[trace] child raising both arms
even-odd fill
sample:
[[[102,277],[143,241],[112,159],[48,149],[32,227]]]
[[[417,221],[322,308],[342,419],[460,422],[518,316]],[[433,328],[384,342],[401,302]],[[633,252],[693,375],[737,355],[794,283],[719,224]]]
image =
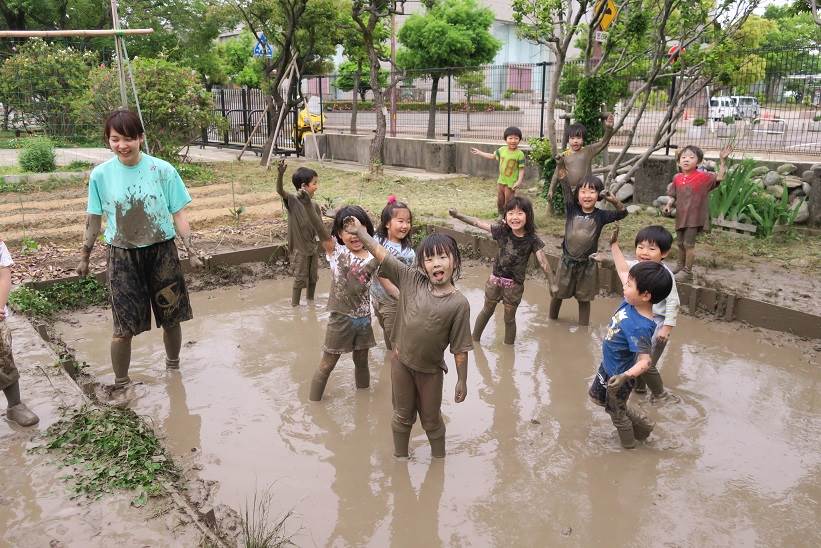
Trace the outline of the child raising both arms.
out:
[[[522,138],[522,131],[516,127],[508,127],[503,134],[506,145],[498,149],[493,153],[483,152],[476,148],[471,148],[471,153],[481,157],[499,162],[499,176],[497,182],[497,209],[500,216],[504,216],[504,206],[514,195],[516,190],[521,186],[525,173],[525,154],[518,147]]]
[[[404,265],[373,239],[358,218],[351,217],[345,220],[345,231],[360,240],[380,264],[379,275],[388,279],[400,290],[396,321],[392,335],[394,351],[391,366],[391,379],[394,411],[392,422],[395,457],[407,457],[411,430],[418,414],[431,446],[431,452],[434,457],[445,457],[445,426],[441,414],[441,407],[444,375],[447,371],[443,352],[449,347],[454,356],[458,378],[455,390],[455,401],[459,403],[465,400],[467,392],[466,384],[468,353],[473,347],[470,335],[470,310],[468,301],[454,285],[454,281],[459,278],[461,263],[459,251],[454,239],[447,235],[431,234],[418,246],[415,266]]]
[[[537,261],[550,281],[552,273],[543,250],[544,244],[536,234],[532,203],[527,198],[515,196],[506,203],[504,210],[504,218],[502,222],[492,223],[460,214],[456,209],[449,209],[450,215],[480,229],[488,231],[499,246],[492,273],[485,286],[485,303],[477,318],[472,335],[474,341],[479,341],[483,331],[500,301],[504,304],[505,344],[513,344],[516,337],[516,323],[515,314],[523,295],[526,272],[530,255],[535,254]]]

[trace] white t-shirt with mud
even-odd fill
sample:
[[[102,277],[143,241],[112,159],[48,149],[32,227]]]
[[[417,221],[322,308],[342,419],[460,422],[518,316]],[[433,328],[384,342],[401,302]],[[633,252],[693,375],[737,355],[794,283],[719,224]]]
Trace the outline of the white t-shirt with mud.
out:
[[[653,305],[652,309],[655,316],[660,316],[664,318],[662,324],[673,327],[676,326],[678,312],[680,301],[677,289],[675,278],[672,272],[666,264],[661,263],[669,273],[672,279],[672,285],[671,290],[667,298]],[[627,260],[628,269],[639,262],[638,260]]]
[[[369,252],[365,258],[360,258],[355,255],[344,245],[337,243],[333,252],[326,255],[331,271],[331,285],[328,303],[328,310],[356,318],[370,316],[370,292],[371,280],[379,265]]]
[[[5,243],[0,240],[0,268],[8,268],[14,265],[14,263]],[[7,318],[10,312],[8,306],[4,306],[4,312]]]

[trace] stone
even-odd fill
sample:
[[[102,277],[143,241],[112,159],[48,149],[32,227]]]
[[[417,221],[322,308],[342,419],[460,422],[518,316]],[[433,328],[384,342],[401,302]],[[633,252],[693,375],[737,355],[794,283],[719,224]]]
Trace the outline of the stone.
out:
[[[817,171],[821,172],[821,163],[815,163],[817,164],[813,164],[810,168],[810,171]]]
[[[803,192],[804,191],[800,188],[796,189],[793,189],[793,190],[789,192],[789,196],[788,200],[790,204],[792,204],[797,200],[803,197],[804,196]]]
[[[656,207],[649,206],[645,208],[645,213],[652,216],[659,216],[660,212]]]
[[[635,214],[641,212],[644,208],[640,205],[636,204],[632,204],[627,206],[627,210],[629,214]]]
[[[702,162],[702,166],[705,170],[709,171],[714,172],[716,171],[716,162],[712,160],[705,160]]]
[[[620,188],[616,194],[616,197],[618,200],[623,202],[633,197],[634,189],[634,185],[630,183],[626,183]]]
[[[778,185],[782,183],[783,179],[782,175],[774,171],[769,171],[764,177],[763,181],[765,186],[769,187],[774,185]]]
[[[763,180],[760,178],[754,178],[753,180],[752,178],[752,183],[754,183],[758,188],[762,189],[766,188],[765,187]]]
[[[809,196],[811,191],[811,186],[809,183],[803,182],[802,185],[802,189],[803,193],[805,196]]]
[[[811,185],[816,181],[821,181],[821,166],[818,170],[814,169],[804,171],[801,178],[805,182]]]
[[[770,171],[768,167],[766,166],[759,166],[754,168],[751,172],[751,176],[754,177],[759,177],[765,175]]]
[[[622,184],[628,182],[632,180],[632,178],[628,178],[626,173],[622,174],[620,174],[615,177],[615,182],[619,184]]]
[[[798,212],[794,220],[794,223],[801,224],[806,223],[809,219],[809,205],[806,200],[801,203]]]
[[[786,163],[781,165],[776,168],[777,173],[784,175],[789,175],[797,171],[797,167],[793,164],[789,163]]]
[[[785,188],[781,185],[773,185],[766,188],[766,192],[767,192],[775,197],[776,197],[780,198],[783,194],[783,190]]]
[[[676,209],[675,207],[671,209],[669,213],[662,209],[662,215],[666,217],[673,218],[675,218],[676,214]]]
[[[658,207],[665,205],[670,202],[672,198],[671,197],[666,195],[661,195],[663,196],[659,196],[652,202],[653,206]]]
[[[784,178],[784,183],[788,188],[793,189],[798,188],[802,186],[802,180],[798,177],[789,175]]]
[[[817,181],[811,185],[811,190],[808,196],[809,217],[808,222],[811,226],[821,226],[821,181]],[[821,173],[821,169],[817,172]]]

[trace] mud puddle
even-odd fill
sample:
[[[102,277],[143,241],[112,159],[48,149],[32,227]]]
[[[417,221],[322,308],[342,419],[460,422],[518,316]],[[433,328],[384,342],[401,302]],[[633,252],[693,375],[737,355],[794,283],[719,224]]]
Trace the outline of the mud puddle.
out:
[[[658,406],[636,399],[659,424],[647,444],[631,452],[621,450],[608,416],[587,400],[586,391],[600,357],[601,338],[617,301],[603,298],[594,302],[591,329],[575,327],[576,302],[565,302],[559,322],[549,322],[544,282],[529,280],[519,312],[519,338],[514,348],[502,345],[501,310],[486,328],[481,347],[471,354],[467,402],[453,404],[454,372],[445,381],[448,458],[432,463],[426,437],[417,423],[409,463],[392,458],[389,367],[382,346],[371,350],[372,388],[356,392],[350,355],[343,357],[332,376],[322,404],[308,402],[308,383],[318,363],[326,318],[328,271],[322,271],[317,306],[290,307],[290,279],[264,280],[251,287],[225,288],[192,294],[195,319],[185,324],[181,374],[165,374],[161,335],[157,329],[134,340],[132,378],[146,384],[134,409],[153,418],[167,436],[166,446],[203,479],[219,481],[216,502],[239,508],[270,484],[275,494],[274,516],[293,509],[292,530],[301,527],[294,540],[300,546],[472,546],[627,545],[646,546],[763,545],[818,546],[821,540],[817,527],[821,494],[821,370],[810,363],[800,347],[776,347],[760,341],[761,334],[736,325],[681,318],[662,363],[664,380],[683,401]],[[111,380],[109,361],[110,314],[104,311],[79,314],[57,328],[100,378]],[[470,301],[474,319],[481,307],[487,268],[473,266],[460,286]]]

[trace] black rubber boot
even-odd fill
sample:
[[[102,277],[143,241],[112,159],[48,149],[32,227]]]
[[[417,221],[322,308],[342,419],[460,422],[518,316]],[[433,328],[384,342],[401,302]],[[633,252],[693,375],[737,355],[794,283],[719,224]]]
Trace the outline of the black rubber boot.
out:
[[[588,301],[578,301],[579,315],[579,320],[578,322],[580,326],[588,326],[590,322],[590,313],[591,303]]]
[[[299,306],[300,302],[302,289],[294,287],[293,289],[292,287],[292,296],[291,305],[294,307]]]
[[[638,394],[647,394],[647,385],[644,378],[645,373],[636,378],[635,386],[633,391]]]
[[[309,282],[309,284],[306,291],[306,297],[308,301],[313,301],[315,297],[316,283],[310,284]]]
[[[368,349],[355,351],[354,350],[353,355],[355,379],[355,384],[358,389],[364,389],[369,387],[370,381],[370,374],[368,366]]]
[[[180,361],[179,357],[182,341],[181,327],[178,323],[178,325],[163,330],[163,338],[166,354],[166,369],[173,370],[178,370],[180,367]]]

